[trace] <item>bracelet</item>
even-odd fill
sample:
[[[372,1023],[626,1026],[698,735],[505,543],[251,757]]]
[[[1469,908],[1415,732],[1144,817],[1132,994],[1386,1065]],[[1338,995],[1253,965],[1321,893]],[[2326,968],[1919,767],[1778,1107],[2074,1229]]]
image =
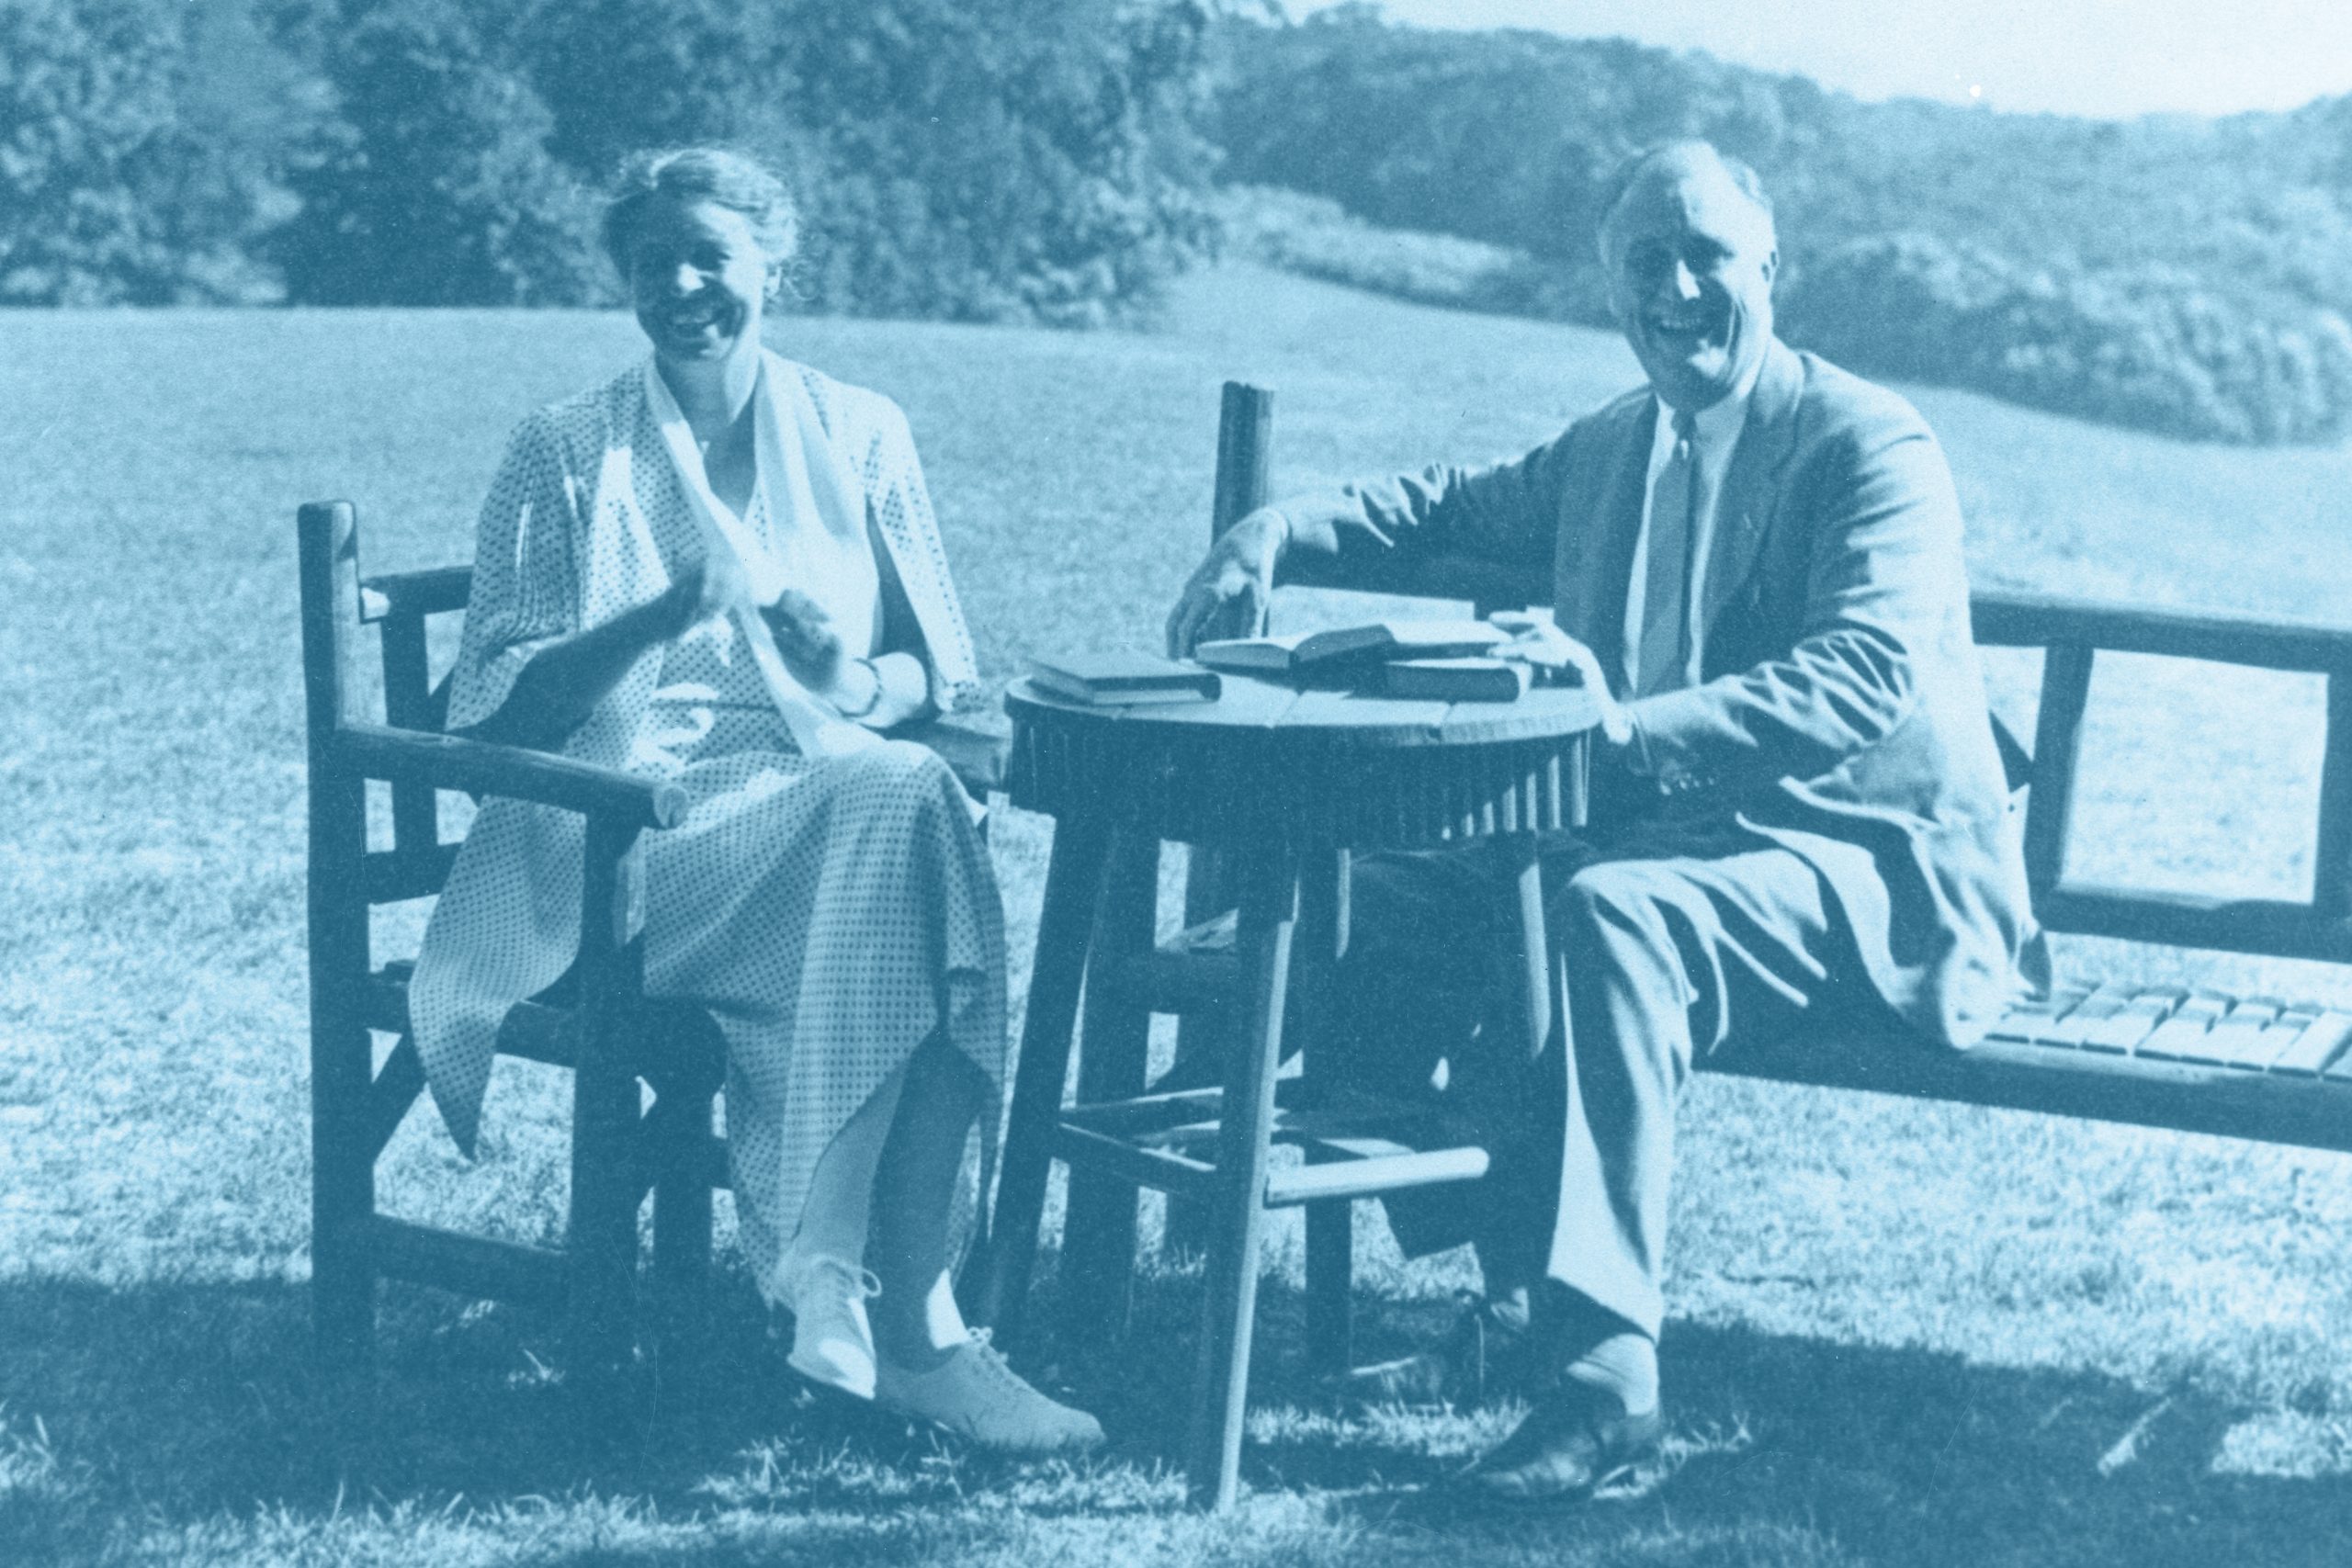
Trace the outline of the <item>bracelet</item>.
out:
[[[878,668],[872,660],[861,657],[853,661],[865,668],[873,680],[868,699],[855,710],[836,706],[842,718],[854,720],[862,719],[873,714],[879,705],[884,694],[884,682]]]

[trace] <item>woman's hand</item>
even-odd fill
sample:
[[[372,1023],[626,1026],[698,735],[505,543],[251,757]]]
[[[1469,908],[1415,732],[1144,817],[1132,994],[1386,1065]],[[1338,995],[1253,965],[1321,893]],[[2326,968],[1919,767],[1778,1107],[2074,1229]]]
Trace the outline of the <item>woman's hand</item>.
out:
[[[1513,635],[1512,640],[1493,649],[1496,657],[1524,662],[1558,683],[1578,685],[1590,694],[1599,706],[1602,732],[1611,744],[1623,745],[1632,739],[1632,717],[1611,691],[1597,658],[1589,647],[1557,628],[1549,619],[1525,612],[1498,612],[1487,617],[1494,626]]]
[[[812,693],[835,699],[844,671],[844,646],[831,616],[816,601],[797,591],[786,589],[775,604],[763,609],[785,663],[797,681]]]
[[[753,608],[752,588],[739,560],[729,552],[719,552],[689,563],[677,571],[662,599],[664,640],[674,640],[713,617],[731,614],[739,608]]]

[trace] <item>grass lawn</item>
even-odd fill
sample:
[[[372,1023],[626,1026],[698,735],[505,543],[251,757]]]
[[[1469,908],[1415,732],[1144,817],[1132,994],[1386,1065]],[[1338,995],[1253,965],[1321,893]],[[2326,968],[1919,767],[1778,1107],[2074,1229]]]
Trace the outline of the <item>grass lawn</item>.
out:
[[[741,1279],[731,1281],[723,1386],[653,1402],[587,1435],[547,1365],[554,1325],[536,1316],[388,1289],[380,1404],[367,1424],[327,1402],[305,1365],[306,1190],[301,755],[291,517],[302,499],[356,499],[370,570],[460,559],[505,432],[533,405],[599,379],[639,351],[625,317],[572,313],[187,312],[0,315],[0,1563],[1225,1562],[1715,1564],[2344,1563],[2352,1549],[2352,1161],[2207,1139],[1705,1078],[1688,1096],[1665,1367],[1674,1432],[1665,1461],[1621,1495],[1574,1513],[1460,1510],[1429,1483],[1500,1430],[1509,1412],[1345,1419],[1318,1405],[1298,1371],[1295,1230],[1278,1228],[1242,1508],[1215,1521],[1184,1514],[1171,1454],[1189,1368],[1193,1260],[1159,1258],[1120,1366],[1064,1368],[1114,1432],[1112,1450],[1084,1463],[1001,1464],[794,1403]],[[1155,333],[1096,335],[834,321],[779,323],[784,350],[898,397],[911,415],[990,673],[1046,649],[1150,645],[1169,595],[1204,540],[1218,381],[1238,376],[1277,389],[1276,488],[1521,449],[1634,378],[1622,345],[1582,330],[1445,313],[1240,268],[1190,280]],[[1920,389],[1961,479],[1978,581],[2340,619],[2352,594],[2352,454],[2191,447]],[[2311,682],[2122,660],[2098,688],[2080,864],[2105,874],[2260,893],[2307,889],[2320,702]],[[562,1207],[556,1089],[532,1069],[501,1067],[482,1165],[466,1168],[424,1113],[395,1143],[390,1201],[421,1217],[550,1235]],[[1359,1270],[1374,1349],[1438,1320],[1470,1270],[1458,1257],[1406,1267],[1369,1224]],[[2324,969],[2075,947],[2070,961],[2346,1000],[2352,987]],[[1049,825],[1013,812],[996,829],[1022,996]],[[1996,705],[2030,734],[2030,661],[1996,664]]]

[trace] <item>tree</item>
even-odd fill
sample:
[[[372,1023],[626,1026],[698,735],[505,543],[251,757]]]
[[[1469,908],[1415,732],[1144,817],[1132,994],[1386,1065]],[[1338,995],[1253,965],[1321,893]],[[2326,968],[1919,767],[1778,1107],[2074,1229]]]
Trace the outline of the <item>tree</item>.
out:
[[[303,202],[302,212],[280,231],[274,247],[294,299],[319,304],[459,305],[574,303],[605,292],[594,241],[594,206],[547,152],[553,117],[525,81],[498,64],[464,13],[437,0],[381,6],[329,52],[325,66],[338,96],[338,120],[322,133],[291,182]]]
[[[0,303],[21,305],[166,304],[194,299],[252,298],[268,286],[240,251],[265,195],[262,181],[224,175],[206,185],[205,171],[220,172],[209,148],[185,126],[178,104],[186,40],[180,9],[158,0],[0,0]],[[184,201],[198,187],[208,198]]]

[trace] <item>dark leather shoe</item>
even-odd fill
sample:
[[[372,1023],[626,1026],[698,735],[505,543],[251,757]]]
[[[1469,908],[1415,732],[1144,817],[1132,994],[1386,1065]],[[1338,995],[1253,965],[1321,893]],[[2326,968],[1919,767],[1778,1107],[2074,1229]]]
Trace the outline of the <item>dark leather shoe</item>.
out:
[[[1532,1393],[1539,1362],[1525,1302],[1469,1296],[1464,1312],[1439,1346],[1394,1360],[1355,1369],[1344,1376],[1339,1393],[1358,1404],[1472,1405],[1510,1395]]]
[[[1613,1395],[1570,1379],[1562,1379],[1540,1398],[1510,1437],[1463,1473],[1462,1484],[1479,1495],[1514,1501],[1581,1498],[1617,1479],[1657,1452],[1665,1428],[1661,1411],[1657,1407],[1639,1415],[1627,1415]]]

